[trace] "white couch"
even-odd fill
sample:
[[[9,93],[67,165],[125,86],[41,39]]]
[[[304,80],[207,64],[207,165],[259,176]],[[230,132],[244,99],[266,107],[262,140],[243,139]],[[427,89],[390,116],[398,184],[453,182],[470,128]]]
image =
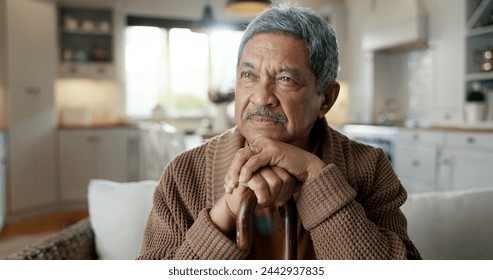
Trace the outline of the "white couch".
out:
[[[144,229],[152,204],[152,197],[158,181],[146,181],[126,183],[119,183],[102,180],[92,180],[89,185],[89,211],[90,217],[50,237],[45,240],[11,256],[10,259],[133,259],[139,254]],[[424,259],[493,259],[493,199],[493,188],[464,191],[442,193],[411,194],[402,209],[407,218],[409,234]]]
[[[424,259],[456,259],[460,260],[475,259],[486,259],[493,260],[493,188],[488,189],[477,189],[465,191],[438,192],[414,194],[410,195],[402,209],[408,220],[408,233]]]
[[[410,194],[402,209],[408,220],[408,233],[424,259],[493,259],[493,188],[464,191],[436,192],[428,193]],[[89,187],[89,206],[91,223],[95,235],[96,249],[100,258],[109,259],[133,258],[138,255],[145,223],[152,205],[152,195],[158,181],[146,181],[130,183],[118,183],[102,180],[91,180]]]

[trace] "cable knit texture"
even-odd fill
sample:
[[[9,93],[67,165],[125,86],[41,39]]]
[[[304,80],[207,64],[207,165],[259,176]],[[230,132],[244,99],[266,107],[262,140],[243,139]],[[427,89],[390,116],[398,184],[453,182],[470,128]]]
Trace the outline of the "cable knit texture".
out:
[[[324,121],[317,134],[322,140],[322,151],[320,156],[327,165],[318,176],[304,183],[297,201],[297,209],[305,229],[309,231],[317,259],[421,259],[420,255],[408,236],[406,219],[400,209],[408,196],[394,172],[389,161],[381,149],[353,141],[329,127]],[[249,253],[238,249],[235,243],[217,229],[210,219],[208,212],[223,193],[224,177],[236,151],[243,146],[244,139],[236,129],[232,129],[196,148],[185,152],[176,157],[166,168],[154,196],[154,204],[146,226],[140,259],[246,259]]]

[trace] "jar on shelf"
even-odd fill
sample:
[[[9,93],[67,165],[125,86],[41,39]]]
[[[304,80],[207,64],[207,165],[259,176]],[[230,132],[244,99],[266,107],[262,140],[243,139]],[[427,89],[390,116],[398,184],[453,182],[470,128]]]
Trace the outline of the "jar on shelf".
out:
[[[483,72],[486,72],[493,71],[493,48],[491,47],[487,47],[485,48],[480,50],[476,50],[474,53],[474,62],[479,65],[479,70]]]
[[[109,21],[104,20],[104,21],[99,22],[99,31],[102,32],[110,32],[111,30],[111,26]]]
[[[63,61],[72,61],[74,59],[74,55],[72,49],[70,48],[66,48],[63,50],[62,57]]]
[[[74,54],[74,60],[78,62],[86,62],[88,58],[87,53],[85,51],[81,50],[77,50]]]
[[[483,71],[492,71],[493,69],[493,48],[488,48],[490,49],[485,49],[482,54],[482,60],[480,64],[480,69]]]
[[[108,49],[99,44],[94,45],[94,46],[91,51],[91,57],[90,55],[91,60],[96,61],[108,61],[110,56]]]
[[[93,21],[89,20],[83,20],[81,25],[81,29],[86,32],[90,32],[95,31],[95,23]]]
[[[79,24],[78,20],[74,17],[70,15],[66,15],[63,19],[64,28],[69,31],[77,31],[79,28]]]

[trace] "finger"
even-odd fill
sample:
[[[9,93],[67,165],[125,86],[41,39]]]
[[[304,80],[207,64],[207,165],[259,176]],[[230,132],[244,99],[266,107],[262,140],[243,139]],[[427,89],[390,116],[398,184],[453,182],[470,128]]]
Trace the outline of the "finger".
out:
[[[247,161],[245,161],[239,172],[239,179],[238,177],[239,182],[247,182],[253,175],[256,172],[263,167],[272,165],[271,161],[272,157],[266,152],[260,152],[260,153],[250,156]]]
[[[240,172],[243,166],[247,160],[257,152],[257,148],[248,146],[237,151],[232,161],[227,173],[225,177],[225,182],[224,187],[226,193],[231,193],[233,188],[237,186],[239,182]]]
[[[282,204],[281,205],[291,197],[293,193],[297,191],[297,187],[298,183],[296,179],[284,169],[279,167],[274,166],[273,165],[272,170],[281,181],[282,185],[277,196],[276,202],[280,202]]]
[[[263,206],[269,203],[271,196],[269,190],[268,184],[265,180],[259,173],[255,173],[252,177],[246,184],[249,188],[253,190],[257,199],[257,204],[261,206]]]
[[[324,162],[315,155],[311,153],[293,145],[272,140],[259,137],[261,138],[255,140],[254,145],[259,151],[245,162],[240,172],[240,177],[247,181],[252,173],[259,169],[260,167],[268,165],[281,167],[285,169],[299,181],[304,182],[310,177],[319,173],[325,166]]]
[[[239,211],[240,206],[241,202],[244,197],[245,193],[245,190],[249,188],[248,187],[243,185],[239,185],[238,187],[234,188],[231,195],[226,195],[226,204],[228,207],[231,213],[236,217]]]
[[[283,182],[281,178],[276,174],[272,168],[273,167],[267,166],[269,167],[263,167],[256,173],[260,174],[267,184],[268,190],[269,188],[270,200],[271,202],[276,200],[281,190]]]

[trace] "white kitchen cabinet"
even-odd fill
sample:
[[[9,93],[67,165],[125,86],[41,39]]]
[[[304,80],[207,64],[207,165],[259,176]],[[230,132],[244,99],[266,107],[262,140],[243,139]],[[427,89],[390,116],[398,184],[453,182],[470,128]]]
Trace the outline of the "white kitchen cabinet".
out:
[[[138,136],[137,131],[133,129],[115,128],[108,128],[106,129],[67,129],[61,130],[59,134],[60,160],[60,194],[62,203],[79,202],[85,203],[87,198],[87,187],[90,179],[104,179],[123,182],[138,180]]]
[[[0,0],[0,17],[4,23],[0,41],[3,51],[0,55],[3,76],[0,82],[5,89],[8,109],[7,133],[9,146],[8,159],[8,185],[7,198],[9,215],[26,214],[54,206],[57,202],[55,173],[56,175],[55,148],[56,114],[54,98],[54,82],[56,75],[56,11],[54,2],[28,0]]]
[[[436,191],[466,190],[477,188],[493,188],[493,132],[475,132],[459,130],[439,130],[400,129],[396,140],[395,157],[395,169],[404,187],[411,193],[415,192]]]
[[[403,185],[409,193],[431,191],[435,191],[437,187],[437,178],[436,178],[440,149],[443,142],[443,133],[439,131],[432,131],[412,129],[400,129],[397,135],[395,146],[395,160],[394,164],[396,172]]]
[[[439,174],[440,190],[446,191],[451,190],[461,190],[488,187],[493,187],[493,133],[465,132],[448,132],[445,137],[445,143],[441,160]]]

